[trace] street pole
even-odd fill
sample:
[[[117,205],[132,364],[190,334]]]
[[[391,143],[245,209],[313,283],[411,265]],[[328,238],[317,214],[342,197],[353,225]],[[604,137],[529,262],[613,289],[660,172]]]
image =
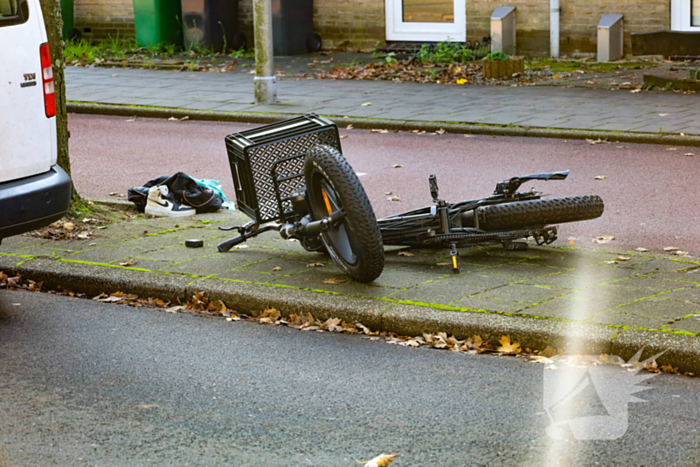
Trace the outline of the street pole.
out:
[[[254,81],[255,104],[271,104],[277,102],[276,89],[276,81],[274,73],[273,39],[272,32],[271,0],[254,0],[254,28],[255,50],[256,70]]]

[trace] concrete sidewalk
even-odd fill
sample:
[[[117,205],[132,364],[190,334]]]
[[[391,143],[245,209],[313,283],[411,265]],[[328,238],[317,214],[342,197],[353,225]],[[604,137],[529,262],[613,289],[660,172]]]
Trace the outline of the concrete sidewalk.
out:
[[[279,103],[274,105],[255,105],[253,101],[253,76],[244,73],[178,72],[157,70],[68,67],[66,71],[67,100],[71,103],[94,103],[175,108],[199,111],[292,114],[315,112],[322,115],[422,122],[448,122],[556,129],[595,130],[649,134],[673,134],[700,135],[700,95],[685,95],[673,92],[653,91],[637,92],[555,87],[518,87],[405,83],[397,84],[387,81],[334,80],[280,78],[278,82]]]
[[[26,236],[7,238],[0,247],[0,271],[14,270],[51,288],[62,287],[91,296],[119,291],[180,302],[201,290],[211,299],[222,299],[231,308],[244,313],[273,306],[286,315],[301,311],[314,314],[318,318],[338,317],[350,322],[358,320],[373,330],[384,330],[412,336],[443,331],[461,338],[478,334],[494,343],[504,334],[532,349],[543,349],[548,345],[571,352],[590,353],[609,353],[628,358],[644,345],[648,352],[667,351],[658,363],[670,363],[684,371],[700,372],[700,263],[638,254],[616,264],[607,264],[616,257],[615,253],[532,246],[528,251],[509,252],[497,247],[461,251],[463,274],[451,275],[446,249],[411,249],[412,256],[399,256],[396,247],[386,248],[386,265],[383,274],[372,284],[354,283],[324,255],[304,251],[298,243],[281,240],[276,232],[266,233],[227,253],[217,253],[216,244],[232,235],[216,228],[248,221],[241,213],[223,212],[182,219],[144,218],[109,225],[105,230],[94,230],[95,238],[71,241],[54,241]],[[205,248],[193,249],[184,247],[184,239],[204,238]]]

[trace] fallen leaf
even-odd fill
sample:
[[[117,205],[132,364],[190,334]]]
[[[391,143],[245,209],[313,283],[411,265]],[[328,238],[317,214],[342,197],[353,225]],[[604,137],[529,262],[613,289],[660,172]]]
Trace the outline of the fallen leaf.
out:
[[[399,164],[395,164],[390,167],[394,168],[403,168],[403,165]]]
[[[660,113],[658,114],[660,117],[664,117],[668,115],[668,113]]]
[[[604,175],[598,175],[600,176],[596,176],[595,175],[594,180],[603,180],[609,177]]]
[[[468,81],[469,80],[461,78],[463,79],[458,79],[456,82],[456,84],[460,85],[465,84],[468,82]]]
[[[610,264],[610,265],[614,264],[618,264],[618,261],[612,260],[610,261],[605,261],[605,264]]]
[[[317,262],[315,263],[310,263],[306,264],[307,269],[308,268],[319,267],[323,267],[326,265],[323,263]]]
[[[682,251],[678,250],[680,251],[675,251],[671,254],[673,254],[677,256],[684,256],[688,255],[688,252],[686,251]]]
[[[555,74],[557,75],[553,75],[553,79],[558,79],[560,76],[560,74]]]
[[[449,266],[450,264],[451,263],[443,262],[439,262],[441,263],[436,263],[436,266]]]
[[[347,135],[342,135],[338,138],[340,139],[343,140],[341,139],[345,139],[349,136]]]
[[[283,268],[279,267],[276,267],[271,270],[273,271],[279,271]]]
[[[415,256],[414,254],[406,251],[401,251],[396,255],[398,256],[411,257]]]
[[[132,259],[118,263],[120,267],[121,266],[131,266],[137,264],[137,260],[135,259]]]
[[[625,146],[617,146],[617,148],[621,148],[622,149],[627,147]]]
[[[371,129],[370,131],[371,133],[375,133],[384,134],[389,132],[389,130],[383,129]]]
[[[154,408],[159,408],[160,406],[156,404],[143,404],[138,407],[145,409]],[[117,74],[116,76],[118,76]]]
[[[368,102],[361,104],[361,106],[370,106],[372,105],[371,102]]]
[[[175,117],[171,117],[166,120],[168,121],[179,121],[179,119]]]
[[[387,466],[399,455],[397,454],[390,455],[386,454],[382,454],[368,461],[360,461],[356,459],[356,462],[363,464],[367,467],[382,467]]]
[[[354,128],[355,127],[351,124],[348,124],[346,128],[347,129],[349,130]]]
[[[471,134],[470,134],[464,134],[465,139],[466,138],[471,138],[475,136]]]
[[[118,77],[121,75],[117,74],[112,74],[111,77]]]
[[[398,196],[394,195],[396,196],[391,196],[386,199],[389,201],[400,201],[400,200],[399,196]]]
[[[441,135],[445,133],[446,131],[443,129],[441,128],[434,133],[434,134]]]
[[[339,278],[329,278],[322,281],[325,284],[329,284],[333,285],[343,283],[347,281],[347,279]]]
[[[516,354],[521,352],[520,343],[512,343],[511,345],[511,340],[509,336],[504,336],[498,341],[501,345],[495,350],[502,354]]]
[[[694,155],[694,153],[685,153],[684,156],[689,157],[693,157]]]
[[[125,120],[125,122],[133,122],[136,120],[134,119],[129,119]]]
[[[608,243],[615,239],[615,237],[610,235],[603,235],[605,236],[600,236],[593,239],[593,243],[603,244]]]
[[[646,252],[650,251],[649,249],[642,247],[638,247],[634,249],[637,251],[642,252]]]
[[[553,347],[548,345],[540,354],[542,356],[550,358],[556,356],[556,351]]]
[[[189,116],[185,116],[179,119],[180,121],[184,121],[189,120]]]
[[[637,89],[630,91],[630,93],[637,93],[641,92],[641,89]]]
[[[665,149],[668,151],[674,151],[678,149],[679,148],[669,148],[671,147]]]
[[[661,366],[661,371],[665,372],[666,373],[677,373],[678,369],[673,367],[671,364],[669,364]]]
[[[533,361],[537,362],[538,363],[545,363],[545,364],[553,362],[551,359],[544,356],[540,356],[532,355],[528,357]]]
[[[631,258],[622,256],[617,256],[615,259],[619,261],[630,261]]]
[[[676,247],[666,247],[665,246],[664,251],[670,252],[671,251],[676,251],[680,249]]]

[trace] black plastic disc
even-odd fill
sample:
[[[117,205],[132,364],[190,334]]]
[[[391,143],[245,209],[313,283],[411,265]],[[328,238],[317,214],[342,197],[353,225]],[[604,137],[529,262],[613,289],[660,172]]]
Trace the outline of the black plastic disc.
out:
[[[204,243],[203,244],[203,240],[197,239],[190,239],[185,242],[186,247],[193,248],[198,248],[203,247]]]

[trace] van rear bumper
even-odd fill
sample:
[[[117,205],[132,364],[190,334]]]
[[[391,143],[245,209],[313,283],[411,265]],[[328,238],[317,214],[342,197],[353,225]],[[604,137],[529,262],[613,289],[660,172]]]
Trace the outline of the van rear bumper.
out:
[[[46,173],[0,184],[0,239],[43,227],[61,218],[68,210],[71,198],[71,180],[67,173],[56,164]]]

